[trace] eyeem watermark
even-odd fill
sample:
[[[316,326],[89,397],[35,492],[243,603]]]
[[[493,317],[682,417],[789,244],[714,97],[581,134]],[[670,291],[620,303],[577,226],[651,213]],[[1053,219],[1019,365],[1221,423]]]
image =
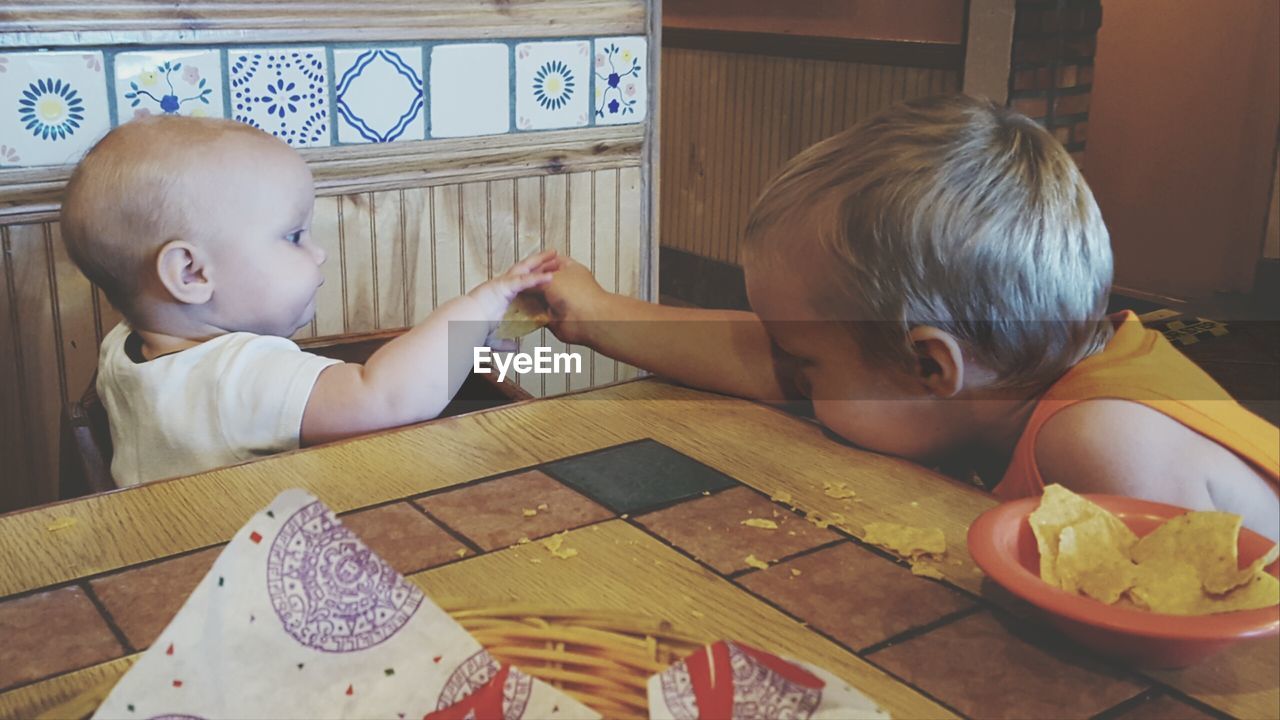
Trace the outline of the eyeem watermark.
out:
[[[536,347],[533,353],[517,353],[501,354],[495,353],[488,346],[474,347],[473,362],[473,371],[478,374],[491,374],[495,368],[498,373],[498,382],[504,381],[509,371],[521,374],[526,373],[545,374],[580,373],[582,369],[582,358],[578,353],[568,352],[553,353],[549,347]]]

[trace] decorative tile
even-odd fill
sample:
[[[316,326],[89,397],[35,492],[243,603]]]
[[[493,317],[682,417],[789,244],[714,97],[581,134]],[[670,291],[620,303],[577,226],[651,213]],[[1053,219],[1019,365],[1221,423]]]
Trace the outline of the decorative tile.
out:
[[[645,37],[624,37],[620,38],[600,38],[595,41],[594,67],[595,83],[594,106],[596,124],[617,124],[642,122],[646,114],[647,100],[647,43]]]
[[[229,81],[232,114],[235,119],[266,131],[296,147],[330,146],[327,72],[325,50],[319,47],[305,48],[280,48],[234,49],[228,51]]]
[[[617,513],[633,513],[680,500],[696,497],[705,491],[715,491],[736,485],[734,479],[657,442],[647,440],[642,442],[612,448],[584,456],[554,462],[543,466],[543,470]]]
[[[868,659],[958,710],[963,715],[973,717],[1010,718],[1048,717],[1061,718],[1089,718],[1141,692],[1145,687],[1125,677],[1119,670],[1083,656],[1051,654],[1015,636],[988,612],[964,618],[869,655]],[[998,678],[983,673],[999,667]]]
[[[416,47],[334,49],[335,103],[339,143],[389,142],[399,140],[419,140],[425,137],[425,98],[422,68],[422,49]]]
[[[100,52],[47,52],[0,55],[0,143],[0,166],[56,165],[74,163],[110,128],[110,120],[103,57]]]
[[[518,128],[535,130],[584,126],[588,125],[590,83],[591,47],[588,41],[525,43],[516,46],[516,111]]]
[[[365,543],[375,553],[404,576],[458,559],[458,550],[465,549],[464,544],[409,504],[402,502],[344,515],[341,519],[343,524]]]
[[[114,64],[117,122],[122,123],[135,118],[158,114],[182,115],[200,117],[224,117],[223,86],[220,50],[194,50],[185,51],[129,52],[116,55]]]
[[[0,603],[0,688],[0,692],[14,685],[68,672],[122,656],[124,651],[89,598],[80,587],[71,586]]]
[[[470,539],[487,551],[516,544],[522,537],[534,539],[572,528],[613,517],[613,513],[539,471],[530,471],[485,482],[421,499],[416,502],[439,520]]]
[[[219,546],[134,569],[129,569],[90,581],[92,589],[131,645],[138,651],[150,646],[172,619],[207,572],[223,548]]]
[[[973,602],[943,585],[916,577],[907,569],[851,543],[842,543],[739,578],[740,584],[856,651],[947,615],[973,606]]]
[[[745,558],[750,554],[761,560],[773,561],[839,539],[840,535],[826,529],[820,529],[793,512],[779,508],[767,499],[746,487],[735,487],[708,497],[701,497],[636,518],[639,522],[658,535],[724,574],[748,568]],[[769,520],[777,524],[776,530],[745,526],[741,522],[750,519]]]
[[[505,44],[447,44],[433,47],[430,60],[431,132],[432,137],[456,137],[504,133],[510,130],[510,93],[509,50]]]

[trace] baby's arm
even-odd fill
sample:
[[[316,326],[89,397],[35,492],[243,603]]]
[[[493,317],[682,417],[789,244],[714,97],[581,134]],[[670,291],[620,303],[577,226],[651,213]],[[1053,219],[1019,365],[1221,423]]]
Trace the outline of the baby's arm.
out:
[[[519,263],[503,274],[440,306],[421,323],[378,349],[364,365],[347,363],[330,366],[320,373],[308,401],[302,421],[301,442],[304,446],[434,418],[446,407],[472,369],[474,347],[484,345],[512,299],[521,291],[546,283],[559,262],[553,251],[537,254]]]
[[[774,359],[774,347],[760,319],[754,313],[664,306],[608,292],[597,283],[587,268],[566,258],[551,282],[543,290],[552,312],[552,329],[563,342],[586,345],[610,357],[691,386],[748,398],[775,402],[798,397]]]
[[[1280,500],[1276,486],[1230,451],[1154,409],[1138,403],[1112,399],[1085,401],[1059,411],[1044,426],[1037,437],[1035,452],[1038,467],[1045,483],[1059,483],[1076,492],[1132,496],[1198,510],[1220,510],[1241,515],[1245,526],[1274,540],[1280,535]]]

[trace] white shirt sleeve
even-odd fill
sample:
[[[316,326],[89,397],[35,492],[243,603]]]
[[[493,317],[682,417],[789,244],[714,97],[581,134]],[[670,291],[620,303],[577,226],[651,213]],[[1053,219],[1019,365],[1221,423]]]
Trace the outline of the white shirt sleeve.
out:
[[[324,369],[341,361],[304,352],[293,342],[285,338],[237,333],[236,341],[221,354],[218,370],[218,423],[227,445],[244,454],[244,459],[298,448],[304,411],[317,378]]]

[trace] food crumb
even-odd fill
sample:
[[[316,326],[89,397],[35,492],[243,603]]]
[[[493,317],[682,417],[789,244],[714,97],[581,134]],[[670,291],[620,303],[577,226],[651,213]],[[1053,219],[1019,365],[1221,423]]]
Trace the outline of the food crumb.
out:
[[[543,546],[549,551],[552,556],[561,559],[568,559],[578,555],[578,550],[571,548],[562,548],[567,531],[561,533],[554,535],[542,542]]]
[[[846,482],[842,481],[836,482],[824,481],[824,494],[835,499],[844,499],[856,497],[856,492],[848,487]]]
[[[913,561],[910,566],[911,571],[913,575],[940,580],[944,580],[944,575],[936,566],[922,562],[917,561]]]
[[[755,528],[771,530],[775,530],[778,529],[778,525],[775,521],[761,518],[753,518],[741,521],[740,522],[742,525]]]
[[[78,523],[78,519],[73,517],[64,517],[55,520],[46,526],[48,532],[54,532],[66,529],[74,526]]]
[[[755,557],[754,554],[749,554],[745,559],[746,564],[751,567],[759,569],[766,569],[769,567],[769,563],[761,560]]]
[[[537,515],[537,510],[533,509],[526,508],[522,510],[523,517],[533,517]]]
[[[548,504],[544,503],[537,505],[536,509],[538,510],[545,511],[549,509],[549,508]]]
[[[469,551],[465,548],[460,548],[455,551],[455,555],[460,558],[466,557]]]
[[[691,610],[691,615],[696,618],[704,618],[706,614],[697,610]]]

